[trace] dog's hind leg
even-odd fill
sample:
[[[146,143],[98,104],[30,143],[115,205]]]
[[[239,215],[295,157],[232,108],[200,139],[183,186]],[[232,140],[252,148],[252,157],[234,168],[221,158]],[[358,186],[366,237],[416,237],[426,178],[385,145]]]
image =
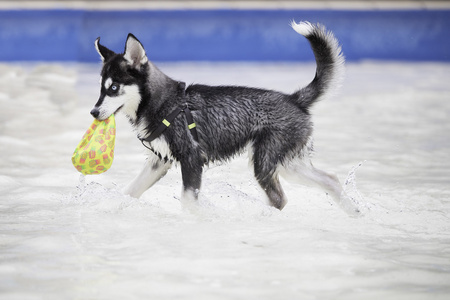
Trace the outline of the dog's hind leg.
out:
[[[267,149],[263,146],[259,146],[255,144],[253,148],[253,160],[255,177],[262,188],[265,192],[269,200],[269,204],[280,210],[287,204],[287,199],[282,188],[280,184],[278,175],[277,170],[277,165],[276,158],[272,157],[270,153],[268,153],[263,149]]]
[[[278,175],[274,175],[273,177],[268,180],[258,180],[258,181],[268,197],[270,204],[276,208],[280,210],[282,210],[287,203],[287,199],[281,186],[279,180]]]
[[[332,197],[336,204],[337,204],[348,213],[353,215],[359,212],[358,208],[352,203],[345,194],[337,176],[315,168],[310,161],[300,159],[296,159],[287,165],[280,168],[280,175],[287,180],[291,182],[305,185],[318,187],[322,189]]]
[[[129,195],[133,197],[138,198],[148,189],[155,183],[165,175],[170,168],[172,164],[170,161],[166,161],[155,158],[149,158],[146,162],[143,168],[133,181],[128,184],[122,191],[124,194]]]

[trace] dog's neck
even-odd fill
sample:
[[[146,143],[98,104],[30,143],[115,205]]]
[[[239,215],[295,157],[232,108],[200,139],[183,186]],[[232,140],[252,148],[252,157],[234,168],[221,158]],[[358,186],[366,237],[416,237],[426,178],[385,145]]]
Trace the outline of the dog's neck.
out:
[[[158,120],[163,116],[156,115],[164,108],[171,109],[169,102],[173,102],[175,104],[174,94],[176,96],[179,88],[179,83],[172,79],[157,68],[150,60],[148,63],[148,76],[146,80],[145,88],[142,95],[142,99],[137,111],[135,119],[128,119],[138,133],[138,137],[143,138],[147,136],[150,128],[155,126],[162,120]],[[155,124],[152,124],[154,120]]]
[[[163,104],[166,100],[170,100],[176,92],[178,88],[178,82],[172,79],[157,68],[154,64],[149,61],[149,71],[148,84],[150,96],[150,104],[156,112]]]

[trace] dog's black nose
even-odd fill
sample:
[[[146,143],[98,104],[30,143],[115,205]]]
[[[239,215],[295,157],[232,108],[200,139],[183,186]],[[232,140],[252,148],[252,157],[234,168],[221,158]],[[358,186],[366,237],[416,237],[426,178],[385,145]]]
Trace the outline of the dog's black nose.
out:
[[[95,118],[97,118],[99,116],[100,112],[98,108],[93,108],[90,112],[91,115]]]

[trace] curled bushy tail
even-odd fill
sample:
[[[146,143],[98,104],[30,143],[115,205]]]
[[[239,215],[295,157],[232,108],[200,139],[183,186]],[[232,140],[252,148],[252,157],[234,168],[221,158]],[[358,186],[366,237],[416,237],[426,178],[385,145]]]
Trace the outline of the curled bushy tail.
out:
[[[314,53],[317,65],[315,77],[311,83],[293,94],[294,100],[300,107],[307,109],[311,104],[333,92],[340,86],[344,73],[344,65],[345,59],[343,55],[338,41],[334,36],[332,32],[326,30],[325,27],[319,24],[312,24],[308,22],[295,23],[294,20],[291,25],[294,30],[308,39]]]

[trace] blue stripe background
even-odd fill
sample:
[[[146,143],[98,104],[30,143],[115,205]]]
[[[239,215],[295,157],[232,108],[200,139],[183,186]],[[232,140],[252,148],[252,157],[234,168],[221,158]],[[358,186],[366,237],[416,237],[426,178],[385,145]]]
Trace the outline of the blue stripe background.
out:
[[[346,60],[374,59],[424,61],[450,61],[450,10],[372,10],[368,11],[352,10],[160,10],[126,11],[51,10],[1,10],[0,15],[0,61],[69,61],[88,62],[99,61],[93,42],[97,37],[101,36],[101,43],[117,52],[123,51],[126,36],[130,31],[143,43],[150,59],[158,61],[303,61],[312,60],[313,56],[305,39],[288,27],[291,20],[304,20],[321,23],[334,32],[342,44]]]

